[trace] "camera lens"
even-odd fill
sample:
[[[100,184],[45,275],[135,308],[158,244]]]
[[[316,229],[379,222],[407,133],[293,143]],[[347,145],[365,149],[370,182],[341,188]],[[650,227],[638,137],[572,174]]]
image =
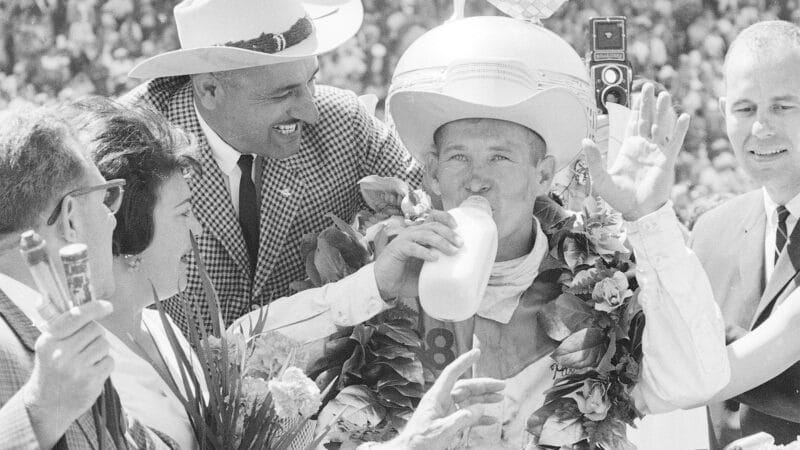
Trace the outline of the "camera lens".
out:
[[[602,73],[602,78],[605,83],[611,85],[617,84],[621,79],[621,74],[619,70],[615,67],[609,67],[604,69]]]
[[[615,103],[623,105],[627,105],[628,100],[625,91],[619,86],[610,86],[604,90],[602,94],[602,98],[603,106],[609,103]]]

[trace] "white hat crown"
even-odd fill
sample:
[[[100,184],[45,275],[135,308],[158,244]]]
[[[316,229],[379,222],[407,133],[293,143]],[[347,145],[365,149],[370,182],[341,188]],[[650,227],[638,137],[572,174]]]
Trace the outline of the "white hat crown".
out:
[[[291,0],[185,0],[174,7],[174,16],[181,47],[187,49],[219,45],[224,45],[231,42],[245,41],[257,38],[264,33],[280,34],[286,32],[299,20],[307,15],[302,3]]]
[[[503,104],[502,98],[517,99],[506,104],[511,104],[547,88],[562,87],[572,91],[585,105],[589,114],[594,114],[595,108],[588,72],[583,61],[574,49],[556,34],[538,25],[505,17],[471,17],[450,22],[429,31],[414,42],[401,57],[394,72],[390,94],[406,90],[446,93],[470,101],[467,97],[477,95],[486,97],[482,102],[499,106]],[[472,79],[471,89],[464,84],[466,78]]]
[[[405,145],[421,161],[433,145],[432,137],[438,127],[452,121],[464,118],[486,118],[503,120],[522,125],[541,135],[560,169],[569,163],[580,150],[581,140],[593,133],[596,110],[587,68],[573,48],[557,35],[539,25],[519,19],[492,16],[461,18],[452,20],[425,33],[410,46],[398,61],[387,101],[387,111]]]

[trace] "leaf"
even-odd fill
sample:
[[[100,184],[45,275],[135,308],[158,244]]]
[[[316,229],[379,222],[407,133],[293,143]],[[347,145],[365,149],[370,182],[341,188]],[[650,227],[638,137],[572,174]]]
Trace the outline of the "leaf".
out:
[[[560,342],[579,330],[588,326],[591,322],[594,315],[594,310],[587,305],[584,301],[573,295],[569,294],[562,294],[555,300],[548,303],[544,306],[538,314],[539,321],[542,325],[550,338]]]
[[[631,343],[631,353],[636,362],[641,361],[643,355],[642,342],[642,338],[646,320],[644,312],[640,310],[636,313],[631,321],[628,333]]]
[[[402,200],[409,191],[408,185],[402,180],[396,177],[384,177],[376,175],[372,175],[363,178],[358,181],[360,192],[362,197],[366,203],[373,211],[380,212],[390,212],[396,215],[402,215],[400,208]]]
[[[584,328],[566,338],[550,356],[560,365],[567,368],[576,369],[582,369],[596,366],[607,346],[607,338],[603,330],[598,328]]]
[[[589,437],[590,444],[606,450],[636,450],[636,447],[627,439],[626,426],[624,422],[612,418],[608,418],[597,423]]]
[[[380,400],[382,404],[391,407],[413,408],[413,403],[411,399],[400,392],[399,393],[398,386],[388,386],[380,390]]]
[[[541,227],[546,233],[550,234],[557,229],[570,228],[575,219],[575,215],[548,196],[538,196],[535,201],[533,214],[540,222]]]
[[[405,396],[413,398],[420,398],[424,395],[424,391],[422,385],[417,383],[410,383],[406,384],[400,385],[395,385],[394,388],[400,393]]]
[[[397,360],[391,360],[377,363],[389,367],[398,374],[410,382],[422,384],[424,383],[423,372],[423,367],[421,361],[417,360],[414,360],[410,362],[402,363],[396,363]]]
[[[377,345],[375,349],[370,348],[369,351],[375,355],[389,360],[399,358],[403,358],[412,359],[415,357],[415,353],[405,347],[401,345],[397,345],[387,346]]]
[[[593,265],[598,258],[598,256],[593,255],[591,243],[588,237],[582,233],[568,233],[559,243],[558,250],[561,258],[566,262],[570,269],[574,271],[576,267],[584,264]]]
[[[331,242],[335,247],[339,249],[348,265],[355,270],[370,262],[372,256],[370,252],[367,240],[356,230],[333,213],[329,213],[325,215],[332,220],[335,226],[342,234],[333,234]]]
[[[314,265],[319,273],[320,279],[322,284],[338,281],[348,275],[350,271],[339,250],[326,239],[324,233],[331,228],[323,231],[317,239],[317,246],[314,255]],[[334,232],[339,232],[335,229]]]
[[[537,444],[557,447],[570,446],[584,439],[586,432],[578,418],[564,420],[560,420],[555,416],[551,416],[545,421]]]
[[[616,342],[617,335],[616,332],[611,332],[609,339],[609,344],[607,349],[604,355],[598,364],[597,370],[602,373],[607,373],[614,369],[614,367],[612,364],[612,359],[616,352],[617,347]]]
[[[412,329],[397,327],[390,324],[383,323],[378,325],[377,330],[380,333],[390,338],[398,343],[414,347],[421,347],[421,340],[417,334]]]

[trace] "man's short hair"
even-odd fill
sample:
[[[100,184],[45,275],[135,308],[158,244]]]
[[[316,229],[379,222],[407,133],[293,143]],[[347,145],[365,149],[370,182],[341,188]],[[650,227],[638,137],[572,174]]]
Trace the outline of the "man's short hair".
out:
[[[155,232],[153,215],[162,184],[174,174],[200,172],[200,163],[194,158],[195,141],[193,136],[172,125],[160,114],[141,106],[123,106],[112,100],[101,97],[89,97],[70,104],[65,110],[73,116],[70,120],[78,130],[83,140],[87,142],[87,152],[105,179],[125,179],[125,193],[116,216],[117,224],[113,233],[112,250],[114,255],[126,254],[135,255],[145,250],[151,243]]]
[[[89,163],[75,146],[77,141],[65,122],[52,110],[41,108],[37,109],[18,109],[5,112],[0,117],[0,237],[39,226],[50,212],[46,210],[66,192],[79,185],[86,175],[86,169]]]
[[[768,55],[771,53],[789,48],[800,49],[800,27],[790,22],[778,20],[766,21],[756,23],[746,28],[740,32],[731,44],[725,57],[724,65],[727,69],[729,58],[733,55],[736,50],[746,49],[758,55]]]
[[[529,135],[528,143],[531,150],[531,161],[534,165],[539,163],[546,155],[546,143],[543,138],[539,134],[527,127],[513,122],[508,122],[519,126],[527,131]],[[441,143],[443,128],[450,123],[464,121],[471,124],[477,124],[478,122],[487,120],[503,122],[503,120],[486,118],[470,118],[466,119],[461,119],[441,125],[434,133],[433,138],[434,148],[432,149],[434,154],[438,156],[441,149]],[[537,139],[541,141],[542,145],[537,145]]]

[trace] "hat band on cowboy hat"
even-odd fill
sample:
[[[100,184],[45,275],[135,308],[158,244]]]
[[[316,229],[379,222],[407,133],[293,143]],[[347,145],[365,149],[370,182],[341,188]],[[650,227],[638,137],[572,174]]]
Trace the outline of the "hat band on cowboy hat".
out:
[[[263,33],[257,38],[246,40],[241,40],[234,42],[226,42],[224,46],[234,47],[271,54],[276,53],[301,42],[310,36],[313,31],[313,24],[307,17],[303,17],[296,22],[290,29],[283,33]]]
[[[233,70],[287,62],[327,52],[337,47],[353,36],[360,28],[363,17],[363,6],[359,0],[184,0],[174,7],[175,23],[182,48],[151,57],[135,66],[128,75],[134,78],[154,78]]]

